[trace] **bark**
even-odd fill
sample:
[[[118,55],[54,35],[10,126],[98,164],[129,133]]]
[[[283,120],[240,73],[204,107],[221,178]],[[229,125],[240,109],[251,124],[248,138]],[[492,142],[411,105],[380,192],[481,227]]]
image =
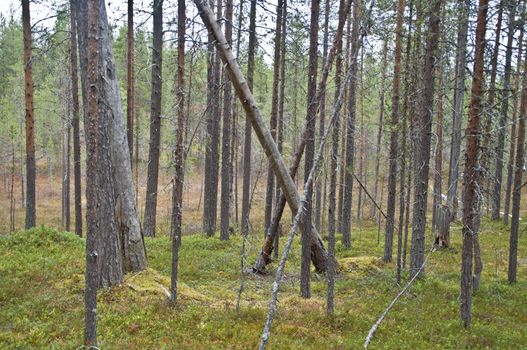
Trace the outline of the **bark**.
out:
[[[423,264],[424,256],[427,200],[428,190],[429,168],[431,137],[432,111],[431,107],[433,103],[434,96],[435,64],[437,56],[440,21],[439,16],[442,0],[435,0],[430,6],[428,17],[428,26],[427,45],[424,58],[423,77],[424,86],[419,108],[417,119],[417,128],[416,133],[417,137],[414,148],[415,162],[414,166],[415,170],[415,175],[412,229],[412,236],[410,270],[412,276],[419,271],[419,274],[424,274],[424,269],[419,269]]]
[[[383,58],[381,78],[380,95],[379,113],[378,124],[378,128],[376,142],[376,151],[374,169],[374,180],[373,197],[374,201],[377,201],[378,185],[379,175],[380,153],[383,130],[384,117],[385,99],[385,91],[386,93],[385,83],[387,76],[387,61],[388,41],[387,37],[384,41],[383,50]],[[371,218],[375,218],[376,214],[376,207],[374,204],[371,208],[371,212],[370,214]]]
[[[326,178],[326,174],[324,171],[324,175],[315,182],[315,216],[314,223],[317,230],[321,231],[321,218],[323,210],[322,207],[325,207]],[[326,0],[325,4],[324,17],[323,53],[323,59],[322,66],[324,66],[328,51],[329,29],[330,1]],[[319,107],[319,138],[322,138],[325,130],[326,100],[326,92],[324,89],[321,93]],[[323,203],[323,198],[324,200],[324,206]]]
[[[220,229],[220,240],[229,240],[229,226],[231,199],[232,167],[231,156],[232,102],[232,86],[227,76],[224,76],[223,107],[222,154],[221,179],[221,190]],[[232,0],[226,0],[226,11],[225,34],[228,43],[232,48],[232,33],[233,5]]]
[[[297,213],[300,203],[300,198],[292,179],[288,174],[283,160],[273,139],[263,120],[262,115],[234,57],[227,44],[222,32],[216,24],[216,20],[209,7],[203,2],[199,0],[195,0],[199,13],[207,28],[214,35],[219,53],[226,66],[227,71],[242,105],[246,113],[247,118],[251,123],[267,157],[271,159],[274,171],[278,181],[294,215]],[[313,246],[317,246],[312,251],[312,258],[316,268],[320,271],[325,271],[327,263],[327,254],[321,239],[316,230],[312,230],[311,241]]]
[[[351,248],[351,210],[352,200],[353,178],[352,174],[353,170],[354,143],[355,135],[356,99],[356,85],[357,59],[359,48],[359,38],[361,11],[361,0],[355,0],[353,7],[353,21],[351,37],[351,57],[350,69],[352,72],[352,79],[348,89],[348,111],[347,120],[346,143],[346,158],[345,165],[344,194],[342,213],[342,239],[343,245],[347,248]]]
[[[134,33],[133,0],[128,0],[127,23],[127,136],[131,163],[133,159],[133,150],[134,140],[133,136],[134,124]]]
[[[523,47],[524,26],[520,26],[520,34],[518,40],[518,55],[515,76],[515,82],[513,100],[513,108],[511,130],[509,155],[507,169],[506,192],[504,202],[504,223],[508,225],[509,221],[510,201],[511,197],[514,166],[514,153],[516,149],[516,129],[518,114],[518,99],[519,87],[521,76],[521,54]],[[523,1],[522,11],[521,12],[523,17],[525,11],[525,1]]]
[[[509,19],[505,60],[503,83],[501,110],[499,122],[498,134],[498,138],[495,151],[495,157],[496,161],[494,182],[494,186],[491,199],[492,203],[491,219],[496,220],[500,218],[501,200],[501,192],[502,188],[504,156],[505,140],[505,134],[507,121],[509,101],[509,96],[511,93],[511,88],[510,84],[511,74],[513,42],[515,31],[515,26],[516,1],[509,0],[507,4]]]
[[[249,205],[250,187],[251,163],[251,141],[252,137],[251,124],[249,118],[246,118],[245,127],[244,150],[243,158],[244,166],[243,164],[242,205],[242,225],[241,230],[243,235],[247,235],[249,232],[249,215],[250,209]],[[247,75],[247,81],[248,87],[252,92],[253,86],[254,64],[254,58],[256,46],[256,35],[255,31],[256,25],[256,0],[250,0],[249,27],[249,41],[248,52]]]
[[[93,2],[87,1],[79,5],[87,10],[87,49],[88,53],[87,62],[87,73],[89,90],[87,98],[88,104],[88,111],[86,123],[87,155],[87,242],[87,282],[93,266],[89,264],[95,255],[97,263],[97,288],[107,287],[122,283],[123,279],[123,271],[121,246],[117,226],[117,217],[114,180],[112,176],[112,157],[111,153],[112,121],[113,113],[106,87],[107,69],[106,63],[108,51],[104,48],[108,42],[105,36],[104,18],[106,17],[104,1]]]
[[[527,115],[527,52],[524,58],[524,64],[522,80],[522,94],[520,108],[520,116],[518,124],[518,133],[514,174],[514,180],[512,190],[512,207],[511,230],[509,246],[508,275],[508,282],[512,283],[516,282],[517,268],[518,239],[519,229],[519,220],[522,182],[522,178],[524,165],[525,147],[525,127]]]
[[[155,236],[156,230],[156,219],[157,199],[160,149],[162,83],[162,66],[163,14],[162,10],[163,4],[163,0],[154,0],[153,5],[153,35],[152,58],[152,83],[151,98],[150,133],[148,163],[146,196],[143,224],[144,236]]]
[[[146,254],[136,206],[136,196],[132,176],[127,138],[124,128],[124,119],[114,60],[113,51],[104,2],[101,1],[100,16],[100,24],[102,52],[102,65],[104,101],[108,104],[108,111],[111,117],[109,121],[110,133],[111,171],[114,190],[115,213],[123,258],[123,267],[125,272],[134,271],[140,271],[146,269]],[[87,5],[85,0],[77,2],[79,41],[80,47],[87,46],[87,23],[83,18],[87,18]],[[83,79],[87,77],[87,71],[81,73],[83,90],[83,96],[88,94],[88,81]],[[80,51],[81,62],[81,71],[86,70],[87,53],[84,49]]]
[[[77,49],[77,16],[75,2],[74,0],[70,0],[70,48],[71,82],[72,104],[72,118],[73,140],[73,154],[74,176],[74,197],[75,219],[75,230],[76,234],[82,237],[82,206],[81,183],[81,163],[80,152],[79,111],[78,80]]]
[[[281,32],[282,18],[282,10],[283,4],[282,0],[279,0],[276,8],[277,14],[275,31],[273,76],[272,97],[271,107],[270,128],[271,134],[274,140],[277,140],[278,107],[279,101],[279,78],[281,58],[281,44],[282,36]],[[267,176],[267,181],[265,203],[264,226],[264,234],[267,234],[270,227],[274,194],[274,176],[271,165],[269,164]]]
[[[181,244],[182,228],[182,214],[184,175],[184,163],[185,159],[184,154],[185,130],[184,95],[185,43],[185,0],[178,0],[178,23],[177,70],[177,112],[178,116],[177,127],[177,142],[174,156],[175,166],[175,175],[173,185],[172,220],[172,260],[171,283],[171,302],[175,303],[177,299],[177,284],[179,257],[179,248]]]
[[[398,142],[399,107],[400,93],[400,68],[402,48],[402,31],[404,11],[404,0],[397,0],[397,7],[396,32],[396,37],[394,57],[394,65],[392,99],[391,131],[389,169],[388,186],[387,211],[386,227],[384,253],[384,262],[391,262],[392,258],[393,242],[393,238],[395,223],[395,213],[396,193],[397,171]]]
[[[333,314],[334,308],[334,288],[336,271],[335,262],[335,227],[336,195],[337,175],[338,155],[339,145],[340,119],[338,116],[334,122],[334,126],[332,136],[332,143],[330,155],[330,167],[329,171],[330,177],[328,214],[328,281],[327,304],[327,315]],[[338,88],[335,92],[335,100],[338,100],[338,90],[343,89],[342,85],[342,36],[340,35],[336,41],[335,83]],[[346,16],[344,5],[344,0],[339,0],[339,18],[345,22]]]
[[[478,202],[478,192],[480,177],[479,161],[478,158],[480,151],[479,147],[480,121],[482,109],[481,102],[483,81],[486,17],[488,5],[488,0],[480,0],[478,9],[476,33],[476,46],[471,96],[468,125],[466,131],[467,143],[465,156],[464,185],[463,226],[462,231],[463,239],[462,252],[461,285],[461,302],[460,309],[461,319],[465,327],[469,327],[471,322],[472,290],[472,265],[474,241],[478,233],[477,231],[480,212]]]
[[[36,177],[35,150],[35,123],[34,116],[33,93],[32,56],[32,39],[30,17],[30,11],[29,0],[22,0],[23,41],[24,43],[24,65],[25,87],[25,121],[26,143],[26,207],[25,228],[28,229],[36,226]]]
[[[442,170],[443,136],[443,94],[444,90],[443,75],[443,68],[441,67],[439,87],[440,91],[438,97],[435,128],[436,137],[437,141],[435,146],[434,163],[433,203],[432,208],[432,231],[435,232],[437,225],[437,220],[438,212],[442,204]]]
[[[317,66],[318,58],[317,54],[318,44],[318,34],[319,26],[318,21],[320,9],[320,0],[312,0],[311,4],[310,43],[309,49],[308,78],[307,92],[306,135],[305,158],[304,168],[305,170],[304,179],[305,184],[308,180],[309,174],[308,169],[313,168],[315,139],[315,129],[317,109],[319,104],[316,99]],[[300,282],[302,298],[310,298],[311,294],[310,285],[310,242],[312,213],[313,205],[312,201],[313,193],[312,188],[307,188],[304,200],[304,223],[302,233],[301,277]]]
[[[448,205],[450,209],[453,221],[457,217],[458,199],[457,190],[458,192],[459,164],[461,145],[461,125],[463,114],[465,83],[465,73],[467,53],[467,37],[469,21],[470,5],[470,0],[459,0],[456,56],[454,102],[454,109],[452,129],[451,151],[449,162],[449,172],[447,198]]]

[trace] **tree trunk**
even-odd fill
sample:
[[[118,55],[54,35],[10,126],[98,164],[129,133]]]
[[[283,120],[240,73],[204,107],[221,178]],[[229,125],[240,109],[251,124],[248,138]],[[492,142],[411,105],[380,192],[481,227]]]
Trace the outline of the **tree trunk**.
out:
[[[495,110],[496,81],[498,66],[498,59],[500,48],[501,31],[502,25],[503,9],[505,0],[500,0],[498,7],[498,14],[495,38],[495,43],[491,60],[490,80],[488,94],[488,98],[486,106],[486,116],[484,130],[482,137],[482,142],[481,165],[484,171],[482,175],[482,186],[486,186],[483,194],[486,198],[486,211],[489,215],[490,207],[490,186],[491,180],[489,176],[490,172],[490,150],[493,138],[492,132]],[[483,200],[480,200],[480,205]],[[499,211],[497,219],[499,218]]]
[[[116,73],[112,46],[104,2],[101,0],[100,17],[100,25],[102,49],[102,66],[104,97],[112,117],[109,121],[110,132],[111,172],[113,180],[115,212],[123,256],[122,264],[125,272],[134,271],[140,271],[146,269],[146,254],[135,202],[136,196],[132,176],[127,138],[124,128],[124,120],[120,95]],[[79,41],[80,47],[87,47],[87,22],[82,18],[87,18],[87,7],[86,0],[77,2]],[[80,50],[83,94],[87,96],[89,92],[87,88],[88,84],[86,71],[87,55],[86,50]]]
[[[507,4],[509,16],[509,21],[507,37],[507,44],[505,57],[505,61],[502,96],[501,113],[499,121],[498,136],[495,152],[496,166],[495,171],[494,186],[492,194],[492,207],[491,218],[495,220],[499,219],[501,206],[501,195],[503,175],[504,154],[507,117],[508,113],[509,97],[511,93],[510,80],[511,74],[513,42],[515,31],[515,26],[516,22],[515,18],[516,8],[516,1],[509,0]]]
[[[231,154],[232,104],[232,86],[225,73],[224,79],[223,106],[222,155],[221,176],[221,194],[220,225],[220,240],[229,240],[229,226],[231,197],[232,169]],[[228,43],[232,48],[232,30],[233,8],[232,0],[226,0],[226,11],[225,34]]]
[[[329,171],[330,177],[329,197],[328,222],[328,281],[327,304],[327,312],[329,315],[333,314],[334,306],[334,288],[336,269],[334,261],[335,257],[335,233],[336,225],[335,220],[337,185],[337,169],[338,161],[340,122],[340,118],[336,117],[332,135],[332,143],[330,155],[330,167]],[[336,39],[335,85],[336,87],[340,87],[342,83],[342,34]],[[345,21],[347,17],[345,11],[344,0],[339,0],[339,20]],[[338,100],[339,88],[335,92],[335,100]]]
[[[342,239],[343,245],[347,248],[351,248],[351,208],[352,204],[353,170],[354,143],[355,135],[356,101],[356,85],[357,59],[359,48],[359,36],[361,17],[361,0],[355,0],[353,7],[353,21],[351,37],[351,58],[350,69],[352,72],[352,79],[348,88],[348,108],[346,142],[346,153],[343,206],[342,213]]]
[[[442,138],[443,130],[443,100],[444,88],[443,67],[440,67],[438,88],[440,89],[438,96],[435,129],[436,137],[437,141],[435,146],[434,159],[434,175],[433,194],[432,217],[432,231],[435,232],[437,225],[438,212],[442,206],[442,170],[443,136]]]
[[[24,64],[25,86],[25,121],[26,143],[26,178],[27,182],[26,189],[26,209],[25,228],[28,229],[36,226],[36,177],[35,150],[35,126],[33,100],[32,50],[32,41],[29,0],[22,0],[23,39],[24,43]]]
[[[74,180],[74,197],[75,219],[75,230],[76,234],[82,237],[82,229],[83,225],[82,220],[82,205],[81,182],[81,161],[80,152],[79,111],[78,80],[77,51],[77,16],[75,2],[74,0],[70,0],[70,53],[71,75],[72,110],[73,145]]]
[[[323,199],[325,200],[326,174],[324,171],[324,175],[318,179],[315,184],[315,216],[314,223],[317,230],[321,230],[322,205]],[[329,29],[330,1],[326,0],[325,4],[324,17],[323,53],[323,58],[322,65],[324,67],[328,52]],[[319,140],[323,137],[325,129],[326,101],[326,90],[324,89],[321,93],[319,107]]]
[[[458,194],[459,162],[461,146],[461,126],[463,114],[465,83],[465,73],[467,53],[467,37],[469,21],[470,5],[470,0],[460,0],[458,3],[458,21],[457,36],[455,78],[454,101],[454,109],[452,131],[451,150],[449,164],[449,172],[447,196],[447,200],[453,220],[457,218],[458,198]]]
[[[429,172],[429,168],[431,137],[432,108],[434,96],[435,64],[437,56],[440,21],[439,16],[442,0],[435,0],[430,6],[428,18],[428,26],[427,45],[424,59],[423,76],[424,88],[420,103],[417,121],[417,137],[414,148],[415,160],[415,175],[412,230],[412,236],[410,270],[411,277],[417,273],[421,275],[425,273],[422,267],[424,260],[426,217]]]
[[[516,280],[517,268],[517,256],[518,244],[519,222],[520,206],[522,183],[522,178],[524,167],[525,145],[525,127],[527,115],[527,52],[524,58],[524,64],[522,80],[522,93],[520,109],[520,116],[518,126],[518,135],[515,161],[516,165],[514,171],[514,180],[512,190],[512,209],[511,230],[509,246],[508,277],[508,282],[513,284]]]
[[[247,235],[249,232],[249,214],[250,210],[249,206],[250,186],[251,164],[251,140],[252,136],[251,132],[251,121],[246,117],[243,161],[244,163],[243,167],[242,212],[242,224],[241,231],[243,235]],[[247,66],[247,82],[249,90],[253,90],[254,62],[254,58],[256,47],[256,35],[255,31],[256,27],[256,0],[250,0],[249,27],[248,61]]]
[[[394,57],[394,73],[393,78],[392,101],[391,131],[389,167],[388,188],[387,208],[386,231],[385,235],[384,258],[384,262],[391,262],[392,258],[393,242],[393,238],[395,223],[395,213],[396,193],[397,171],[398,143],[399,111],[400,89],[400,67],[402,48],[402,31],[404,11],[404,0],[397,0],[397,7],[396,32],[396,37]]]
[[[163,0],[154,0],[153,5],[153,35],[152,58],[152,79],[151,102],[150,129],[150,134],[148,164],[146,196],[143,224],[144,236],[155,236],[156,230],[156,215],[159,167],[161,122],[162,75],[163,23]]]
[[[308,179],[310,170],[313,166],[315,142],[315,129],[317,109],[319,105],[316,100],[317,88],[317,66],[318,58],[317,53],[319,24],[318,23],[320,8],[319,0],[311,0],[311,14],[310,33],[309,38],[310,42],[309,51],[308,76],[307,94],[306,133],[305,159],[304,168],[304,184]],[[310,283],[310,243],[312,212],[313,206],[312,200],[313,192],[312,187],[309,187],[306,192],[304,211],[304,222],[301,239],[302,245],[301,270],[301,277],[300,281],[301,291],[302,298],[310,298],[311,294]]]
[[[461,282],[461,303],[460,307],[461,319],[465,327],[470,326],[471,320],[472,292],[472,265],[474,240],[477,235],[478,218],[480,214],[478,202],[478,192],[480,174],[478,156],[480,152],[479,145],[480,121],[482,109],[481,100],[483,81],[486,17],[488,5],[488,0],[480,0],[478,9],[476,33],[476,46],[470,107],[469,112],[469,119],[466,131],[467,143],[465,156],[464,185],[463,225],[462,232],[463,236],[462,257]]]
[[[128,0],[128,9],[127,14],[128,18],[127,23],[127,137],[131,164],[133,159],[133,150],[134,140],[133,136],[134,126],[134,33],[133,0]]]
[[[282,35],[281,36],[282,14],[282,10],[283,4],[282,0],[278,0],[277,8],[277,13],[275,33],[273,75],[272,100],[271,106],[270,129],[272,137],[276,142],[277,136],[278,109],[279,99],[279,82],[280,64],[281,60],[280,56]],[[268,170],[265,203],[264,226],[264,235],[266,235],[270,227],[273,203],[274,195],[274,174],[271,166],[269,163]]]
[[[177,58],[177,112],[178,116],[177,127],[177,142],[174,156],[175,164],[175,175],[173,185],[172,220],[172,260],[171,283],[171,302],[175,304],[177,297],[177,285],[179,254],[179,248],[181,244],[182,209],[184,178],[184,165],[185,157],[184,150],[185,134],[184,91],[185,46],[185,20],[186,16],[185,9],[185,0],[178,0],[178,35]]]
[[[514,153],[516,150],[516,127],[518,115],[518,99],[519,87],[521,76],[521,63],[522,65],[521,53],[523,49],[524,26],[520,26],[520,34],[518,40],[518,55],[515,76],[515,84],[513,98],[513,108],[511,129],[510,144],[508,163],[506,189],[504,209],[504,223],[509,224],[509,215],[512,186],[514,167]],[[524,0],[521,13],[524,14],[526,2]]]
[[[374,169],[374,177],[373,200],[377,203],[377,199],[379,174],[380,152],[383,130],[384,117],[385,99],[385,93],[386,91],[385,84],[387,76],[387,60],[388,42],[388,38],[384,38],[383,51],[382,70],[381,77],[379,113],[378,124],[378,128],[376,142],[376,151]],[[372,205],[370,214],[371,218],[375,218],[376,214],[376,206]]]

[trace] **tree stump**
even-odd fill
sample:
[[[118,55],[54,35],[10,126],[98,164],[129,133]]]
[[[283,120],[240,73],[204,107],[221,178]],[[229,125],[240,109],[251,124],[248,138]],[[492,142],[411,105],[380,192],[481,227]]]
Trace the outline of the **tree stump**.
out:
[[[450,242],[450,223],[451,215],[448,206],[442,205],[436,209],[437,227],[435,243],[437,246],[444,248],[448,247]]]

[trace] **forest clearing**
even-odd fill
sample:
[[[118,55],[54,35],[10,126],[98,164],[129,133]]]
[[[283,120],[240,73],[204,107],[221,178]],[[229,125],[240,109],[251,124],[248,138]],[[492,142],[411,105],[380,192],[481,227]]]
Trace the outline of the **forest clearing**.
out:
[[[527,203],[525,198],[527,93],[527,0],[271,0],[148,0],[11,0],[0,3],[0,214],[0,349],[361,349],[527,349]]]

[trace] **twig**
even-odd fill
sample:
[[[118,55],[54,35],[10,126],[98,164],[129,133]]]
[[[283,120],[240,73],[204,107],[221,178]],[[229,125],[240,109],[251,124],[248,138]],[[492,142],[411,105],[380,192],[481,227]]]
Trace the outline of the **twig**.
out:
[[[372,327],[369,332],[365,340],[364,344],[364,348],[367,348],[372,338],[374,333],[377,329],[388,313],[395,304],[400,297],[406,292],[418,276],[423,269],[430,255],[434,250],[434,246],[432,246],[423,263],[419,269],[410,280],[405,287],[401,290],[384,311]]]

